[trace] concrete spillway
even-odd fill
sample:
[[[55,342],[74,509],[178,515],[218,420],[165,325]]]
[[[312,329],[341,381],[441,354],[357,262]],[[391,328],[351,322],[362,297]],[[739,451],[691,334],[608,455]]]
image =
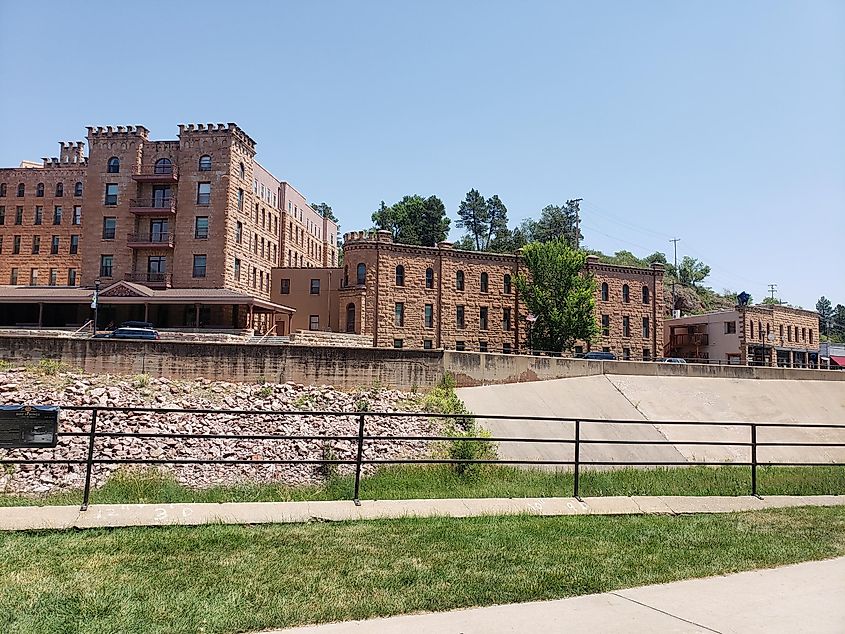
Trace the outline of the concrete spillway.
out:
[[[748,461],[751,451],[746,447],[710,447],[699,445],[684,445],[684,441],[709,440],[750,442],[749,427],[727,425],[699,426],[667,424],[680,421],[824,423],[845,424],[845,383],[840,381],[788,380],[764,380],[616,375],[597,375],[566,379],[464,388],[456,390],[469,409],[479,415],[481,424],[498,437],[572,438],[574,425],[570,423],[537,421],[500,421],[484,419],[483,414],[506,414],[543,417],[580,417],[598,419],[638,421],[643,423],[622,425],[582,424],[581,438],[616,440],[668,440],[672,443],[658,446],[616,444],[584,445],[581,459],[592,460],[657,462],[668,461]],[[845,448],[794,448],[760,447],[757,454],[759,462],[845,462]],[[760,427],[757,442],[835,442],[845,444],[845,430],[801,428],[777,429]],[[572,445],[563,444],[523,444],[502,442],[498,450],[502,459],[549,460],[572,460]]]

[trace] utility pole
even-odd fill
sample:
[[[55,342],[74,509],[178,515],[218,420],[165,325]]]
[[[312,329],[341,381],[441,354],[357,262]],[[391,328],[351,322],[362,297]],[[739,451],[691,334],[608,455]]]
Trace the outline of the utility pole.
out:
[[[774,301],[775,293],[777,286],[777,284],[769,284],[769,290],[773,304],[775,303]]]
[[[675,238],[670,240],[674,246],[674,264],[675,276],[673,277],[672,288],[672,315],[674,318],[674,312],[676,307],[676,303],[675,280],[679,275],[678,271],[677,256],[677,242],[681,240],[679,238]]]
[[[580,249],[580,203],[584,199],[579,198],[577,199],[573,199],[571,202],[575,203],[576,219],[576,249]]]

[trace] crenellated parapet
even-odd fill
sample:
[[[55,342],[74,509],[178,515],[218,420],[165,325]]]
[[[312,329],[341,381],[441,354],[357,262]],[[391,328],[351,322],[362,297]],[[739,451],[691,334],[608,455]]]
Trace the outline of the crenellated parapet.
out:
[[[149,130],[141,125],[129,126],[87,126],[88,134],[89,138],[114,138],[118,139],[132,137],[139,137],[144,140],[148,139]]]
[[[360,231],[353,231],[345,233],[343,237],[344,243],[347,244],[351,243],[370,242],[393,243],[392,233],[386,230],[362,230]]]
[[[60,148],[60,156],[51,158],[45,157],[42,158],[43,167],[49,167],[53,168],[58,167],[76,167],[81,166],[83,167],[87,165],[87,159],[84,155],[85,141],[68,142],[59,142]]]
[[[180,139],[184,136],[190,137],[196,135],[216,135],[223,134],[231,136],[254,152],[256,144],[254,140],[248,135],[236,124],[231,123],[185,124],[179,124],[179,135]]]

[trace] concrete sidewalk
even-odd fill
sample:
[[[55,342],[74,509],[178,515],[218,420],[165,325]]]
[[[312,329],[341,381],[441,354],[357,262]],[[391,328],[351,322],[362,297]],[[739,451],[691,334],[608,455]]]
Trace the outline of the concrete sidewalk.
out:
[[[839,633],[845,632],[845,557],[824,561],[803,563],[774,569],[745,572],[731,575],[683,581],[560,600],[477,608],[440,613],[410,615],[284,630],[285,634],[403,634],[407,632],[418,634],[498,634],[522,632],[592,632],[615,633],[648,632],[694,632]],[[279,630],[265,634],[282,634]]]
[[[348,501],[280,502],[276,503],[160,504],[91,505],[87,511],[81,512],[77,506],[29,507],[0,507],[0,530],[22,530],[177,525],[200,525],[209,523],[248,524],[385,519],[409,517],[463,517],[522,514],[547,516],[588,515],[723,513],[800,506],[832,506],[845,505],[845,496],[771,496],[763,498],[750,497],[662,496],[635,496],[631,497],[563,498],[486,498],[464,499],[380,500],[362,500],[359,507]]]

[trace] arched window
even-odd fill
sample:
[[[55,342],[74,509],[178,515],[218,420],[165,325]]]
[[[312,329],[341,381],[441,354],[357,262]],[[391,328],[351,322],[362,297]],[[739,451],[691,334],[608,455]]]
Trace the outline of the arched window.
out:
[[[434,285],[434,272],[432,268],[427,268],[425,274],[425,287],[428,289],[433,289]]]
[[[240,176],[241,179],[245,179],[245,165],[241,162],[239,166],[239,170]]]
[[[360,263],[357,265],[356,278],[356,285],[365,285],[366,281],[366,266],[364,263]]]
[[[456,290],[463,291],[464,289],[464,273],[461,269],[456,272]]]
[[[210,171],[212,163],[210,155],[204,155],[199,159],[199,163],[198,167],[199,171]]]
[[[480,289],[482,293],[487,293],[489,286],[489,276],[487,272],[482,272],[480,278]]]
[[[397,286],[404,286],[405,278],[405,270],[403,265],[397,265],[395,271],[395,280]]]
[[[38,197],[42,197],[44,196],[45,188],[44,183],[38,183],[36,186],[36,196]]]
[[[120,173],[120,160],[116,157],[112,157],[108,160],[107,167],[107,173]]]
[[[7,184],[5,183],[0,183],[0,197],[6,197],[7,193]]]
[[[24,197],[25,193],[25,184],[23,183],[19,183],[17,187],[17,196],[20,197]]]
[[[156,161],[154,165],[154,174],[172,174],[173,172],[172,161],[167,158],[161,158]]]
[[[55,197],[63,197],[63,190],[64,192],[63,184],[64,183],[60,182],[56,184]]]
[[[512,294],[512,285],[511,278],[510,274],[505,274],[503,282],[503,290],[504,294]]]
[[[81,182],[76,182],[74,188],[74,196],[82,196],[83,194],[83,183]]]
[[[622,288],[622,299],[624,303],[629,303],[630,301],[630,291],[629,286],[628,284],[624,284]]]
[[[356,309],[354,303],[349,303],[346,308],[346,333],[354,333],[356,330]]]
[[[601,286],[601,300],[604,301],[608,301],[609,297],[609,290],[607,282],[603,282]]]
[[[649,289],[647,286],[643,286],[642,289],[642,300],[643,304],[648,304],[650,300],[649,297]]]

